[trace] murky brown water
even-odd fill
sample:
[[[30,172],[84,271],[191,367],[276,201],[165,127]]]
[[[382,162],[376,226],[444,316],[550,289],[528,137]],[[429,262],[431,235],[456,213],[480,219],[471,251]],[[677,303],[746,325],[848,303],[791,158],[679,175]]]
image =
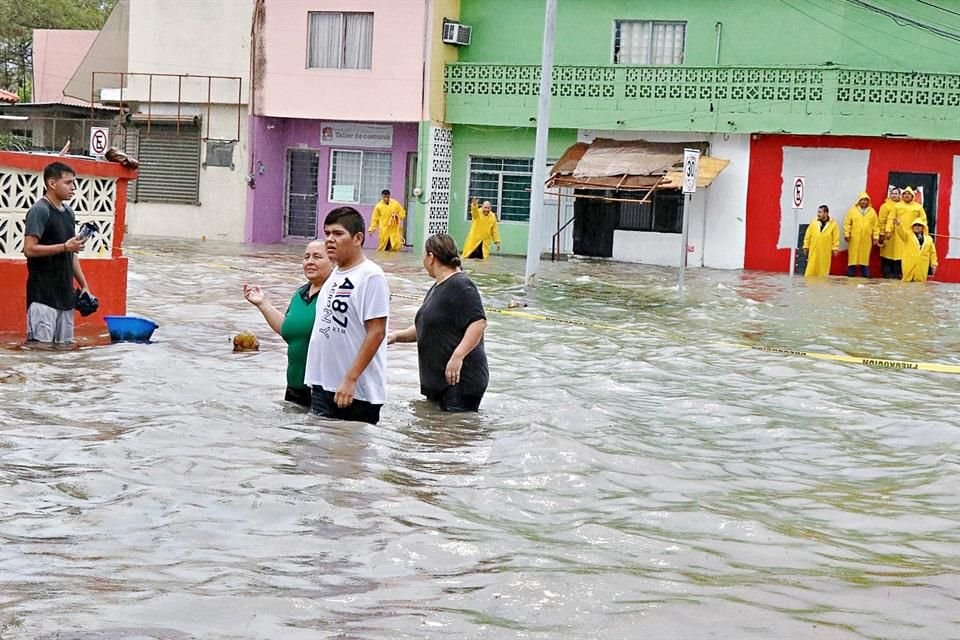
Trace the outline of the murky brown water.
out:
[[[930,639],[960,638],[960,375],[881,370],[720,346],[729,342],[960,364],[960,286],[835,279],[815,284],[778,275],[698,270],[688,272],[688,294],[678,298],[671,269],[605,264],[545,264],[529,311],[631,329],[618,332],[492,314],[487,335],[492,384],[479,416],[444,416],[419,400],[414,347],[390,347],[390,398],[379,427],[324,423],[283,404],[284,346],[239,293],[244,279],[265,283],[275,301],[286,301],[299,281],[299,247],[259,248],[132,239],[129,309],[161,323],[152,345],[92,346],[63,354],[0,348],[0,638],[54,640],[405,638]],[[384,260],[394,294],[391,324],[410,323],[419,297],[429,284],[414,255]],[[521,259],[501,258],[469,266],[489,305],[503,308],[520,291]],[[229,337],[250,328],[262,339],[259,354],[232,354]]]

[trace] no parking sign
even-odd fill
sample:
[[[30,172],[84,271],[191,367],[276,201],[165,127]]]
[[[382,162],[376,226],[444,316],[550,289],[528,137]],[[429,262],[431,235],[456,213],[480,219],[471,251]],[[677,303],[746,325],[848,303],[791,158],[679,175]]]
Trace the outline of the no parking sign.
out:
[[[793,185],[792,200],[794,209],[804,209],[805,184],[805,177],[801,176],[794,177]]]
[[[90,132],[89,155],[99,158],[103,158],[109,146],[109,128],[105,127],[91,127]]]

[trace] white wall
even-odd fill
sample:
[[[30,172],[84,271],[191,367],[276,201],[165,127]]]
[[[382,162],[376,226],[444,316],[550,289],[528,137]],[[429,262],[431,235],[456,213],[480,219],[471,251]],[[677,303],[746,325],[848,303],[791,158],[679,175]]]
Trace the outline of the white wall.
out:
[[[130,2],[128,71],[132,73],[181,74],[215,76],[238,76],[242,78],[241,102],[246,103],[249,84],[249,47],[254,0],[135,0]],[[177,101],[177,80],[154,77],[151,97],[157,102]],[[206,101],[207,82],[205,78],[201,81],[183,80],[181,102]],[[212,86],[213,100],[220,102],[238,102],[237,82],[214,81]],[[146,99],[146,79],[131,77],[130,91],[143,92],[139,99]]]
[[[154,76],[150,87],[146,77],[131,76],[124,90],[124,100],[141,99],[140,112],[147,113],[146,99],[150,96],[152,115],[177,114],[178,92],[181,114],[200,114],[202,119],[201,136],[216,139],[238,138],[238,102],[239,106],[239,141],[234,148],[233,167],[200,167],[199,205],[155,203],[129,203],[126,216],[128,231],[133,234],[215,239],[242,242],[246,207],[248,154],[247,139],[250,33],[254,0],[136,0],[130,3],[128,71],[140,73],[205,76],[238,76],[242,82],[221,79],[208,83],[206,78],[183,78]],[[206,143],[201,141],[201,163],[206,159]],[[213,106],[207,109],[208,88]]]
[[[544,200],[541,246],[541,253],[550,253],[552,249],[553,237],[557,231],[558,221],[558,199],[560,204],[559,217],[559,226],[563,226],[573,218],[573,199],[569,197],[559,197],[547,193]],[[559,254],[563,255],[572,253],[573,247],[573,223],[571,223],[560,232],[559,239]],[[561,193],[572,194],[572,189],[563,189]],[[555,189],[547,189],[549,193]]]
[[[777,248],[789,248],[797,240],[798,232],[793,223],[794,214],[792,206],[794,176],[805,176],[804,209],[798,213],[798,225],[808,223],[815,217],[818,206],[825,203],[829,208],[831,216],[841,228],[840,249],[845,250],[846,244],[842,237],[842,227],[846,212],[857,201],[857,197],[866,187],[870,151],[854,149],[783,147],[782,183],[780,205],[780,231]]]
[[[700,227],[699,244],[703,244],[703,259],[702,266],[723,269],[742,269],[745,261],[746,205],[750,157],[750,135],[713,134],[709,137],[711,155],[731,162],[704,191],[706,197],[704,225]],[[691,230],[691,245],[696,236]],[[698,228],[691,224],[691,229]]]
[[[598,137],[622,140],[646,140],[652,142],[709,142],[709,156],[730,160],[730,164],[719,174],[710,187],[698,190],[690,201],[687,265],[739,270],[744,264],[746,219],[746,199],[750,152],[750,139],[748,135],[732,134],[581,130],[578,134],[578,141],[589,142]],[[681,238],[679,234],[627,231],[616,231],[614,237],[613,258],[617,260],[679,267],[681,251]]]
[[[200,205],[191,205],[160,203],[128,203],[126,216],[127,230],[132,235],[154,235],[197,239],[202,238],[241,242],[244,238],[247,186],[246,182],[248,157],[247,140],[247,117],[243,116],[240,122],[240,142],[235,145],[233,159],[234,167],[200,167],[199,192]],[[235,126],[235,115],[232,121],[228,114],[236,112],[226,105],[213,106],[211,121],[230,121]],[[201,141],[201,163],[206,159],[206,145]],[[234,128],[228,137],[237,136]],[[211,130],[211,137],[216,137],[216,130]]]

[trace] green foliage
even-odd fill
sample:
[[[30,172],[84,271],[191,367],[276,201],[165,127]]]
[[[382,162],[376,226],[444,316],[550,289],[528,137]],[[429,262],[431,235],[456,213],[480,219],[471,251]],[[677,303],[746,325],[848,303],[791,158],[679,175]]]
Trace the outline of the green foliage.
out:
[[[32,76],[32,29],[101,29],[117,0],[0,0],[0,48],[0,87],[20,94],[22,98],[28,98],[29,87]]]
[[[31,141],[29,138],[16,134],[8,132],[0,132],[0,150],[13,151],[27,151],[31,145]]]

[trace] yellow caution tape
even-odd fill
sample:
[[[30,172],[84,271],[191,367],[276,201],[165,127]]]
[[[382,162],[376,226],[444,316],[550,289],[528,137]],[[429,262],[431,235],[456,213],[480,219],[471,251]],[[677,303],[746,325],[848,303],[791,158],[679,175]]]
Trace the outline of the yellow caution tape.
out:
[[[714,345],[774,354],[793,356],[865,366],[882,369],[913,370],[960,374],[960,365],[955,365],[895,360],[869,357],[860,357],[813,352],[766,346],[718,342]],[[540,321],[640,335],[649,335],[649,331],[596,323],[586,322],[516,310],[484,307],[487,312],[529,320]],[[400,294],[391,294],[394,297],[419,301],[417,297]],[[675,336],[680,340],[691,341],[684,336]]]

